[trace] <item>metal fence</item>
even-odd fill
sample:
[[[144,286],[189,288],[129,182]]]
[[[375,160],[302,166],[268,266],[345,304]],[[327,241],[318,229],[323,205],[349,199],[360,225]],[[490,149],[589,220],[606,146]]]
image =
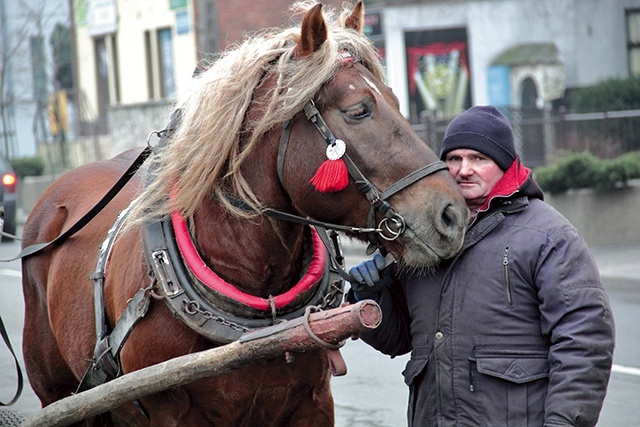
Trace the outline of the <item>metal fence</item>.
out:
[[[511,121],[514,131],[514,137],[517,151],[526,166],[533,168],[552,162],[554,157],[564,151],[580,152],[585,150],[601,158],[613,158],[632,151],[640,150],[640,110],[635,110],[589,113],[571,113],[533,109],[510,108],[503,111]],[[421,123],[414,125],[414,129],[435,152],[439,152],[444,133],[450,120],[436,120],[426,116]]]

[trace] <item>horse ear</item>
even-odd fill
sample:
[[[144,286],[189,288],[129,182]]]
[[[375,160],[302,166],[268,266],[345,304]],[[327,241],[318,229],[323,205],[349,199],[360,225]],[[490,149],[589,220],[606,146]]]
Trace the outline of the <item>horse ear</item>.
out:
[[[294,52],[296,58],[301,58],[309,55],[319,49],[322,44],[326,41],[328,36],[326,23],[322,14],[322,4],[316,4],[307,12],[303,19],[301,29],[301,38],[299,43]]]
[[[364,25],[364,6],[363,1],[359,0],[355,5],[351,13],[347,18],[345,22],[345,27],[355,30],[357,32],[362,33]]]

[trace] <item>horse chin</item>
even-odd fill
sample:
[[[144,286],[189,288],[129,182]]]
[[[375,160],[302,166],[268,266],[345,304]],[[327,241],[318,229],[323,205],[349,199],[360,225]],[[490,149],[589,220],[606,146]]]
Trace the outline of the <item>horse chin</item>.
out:
[[[404,265],[411,268],[420,269],[428,268],[436,266],[446,259],[453,257],[462,248],[463,239],[461,238],[456,242],[449,242],[449,244],[444,246],[437,246],[431,242],[437,242],[438,238],[429,238],[418,234],[408,226],[402,236],[398,239],[400,244],[403,246],[400,259]]]

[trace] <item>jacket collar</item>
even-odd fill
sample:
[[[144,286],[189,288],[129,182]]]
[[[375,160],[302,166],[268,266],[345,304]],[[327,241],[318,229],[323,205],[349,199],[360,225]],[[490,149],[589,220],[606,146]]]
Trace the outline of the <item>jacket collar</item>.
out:
[[[492,204],[495,199],[502,198],[509,198],[515,194],[529,177],[531,170],[523,165],[517,158],[493,188],[483,206],[478,211],[486,211]]]

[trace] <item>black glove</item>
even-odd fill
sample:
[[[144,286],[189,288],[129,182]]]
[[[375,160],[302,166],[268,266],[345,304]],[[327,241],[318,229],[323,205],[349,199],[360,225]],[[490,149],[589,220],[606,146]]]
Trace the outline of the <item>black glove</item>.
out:
[[[376,254],[373,259],[365,261],[350,269],[349,274],[355,279],[351,283],[351,287],[354,293],[354,297],[359,301],[365,299],[370,299],[377,300],[384,287],[391,283],[392,277],[390,269],[384,269],[387,267],[385,259],[380,254]]]

